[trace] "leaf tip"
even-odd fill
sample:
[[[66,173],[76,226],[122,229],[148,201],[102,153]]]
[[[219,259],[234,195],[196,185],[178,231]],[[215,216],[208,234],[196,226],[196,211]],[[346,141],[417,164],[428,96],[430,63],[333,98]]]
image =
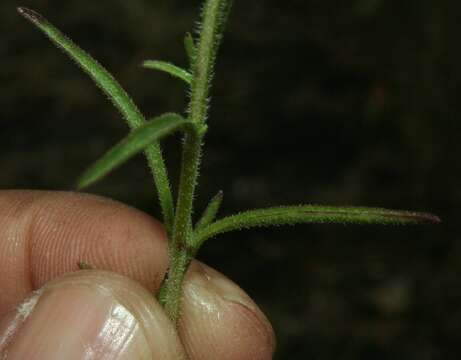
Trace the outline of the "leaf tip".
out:
[[[83,177],[82,177],[78,179],[76,185],[76,189],[77,191],[81,191],[88,187],[89,186],[91,182],[86,179]]]
[[[441,218],[436,215],[428,213],[423,213],[421,214],[420,215],[421,223],[426,224],[432,224],[434,225],[442,223],[442,222]]]
[[[406,223],[420,224],[422,225],[426,224],[431,225],[436,225],[441,223],[442,221],[438,216],[430,213],[418,212],[405,212],[401,214],[402,216],[402,220]]]
[[[19,14],[35,24],[41,24],[45,22],[45,18],[41,15],[33,10],[30,9],[25,7],[17,7],[17,10]]]

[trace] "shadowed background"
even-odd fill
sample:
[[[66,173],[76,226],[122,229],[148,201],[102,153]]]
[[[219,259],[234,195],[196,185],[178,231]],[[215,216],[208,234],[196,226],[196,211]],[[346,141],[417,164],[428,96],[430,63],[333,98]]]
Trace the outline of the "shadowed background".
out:
[[[375,206],[436,212],[445,222],[439,226],[403,227],[311,225],[232,233],[210,241],[198,257],[239,283],[261,306],[273,323],[279,340],[277,359],[456,359],[461,326],[461,243],[455,228],[461,195],[460,144],[460,98],[459,2],[354,0],[345,2],[340,0],[236,1],[217,67],[206,147],[196,205],[199,213],[218,190],[224,190],[223,215],[250,208],[281,204],[304,203]],[[21,4],[37,10],[101,62],[120,80],[147,116],[184,109],[188,99],[181,82],[139,66],[144,59],[167,60],[186,67],[182,43],[184,32],[193,30],[200,0],[101,0],[97,1],[3,0],[0,4],[0,189],[20,188],[70,190],[84,168],[125,135],[128,128],[90,80],[42,35],[14,11]],[[158,216],[159,209],[145,163],[140,155],[88,191],[114,198]],[[177,179],[180,156],[178,136],[163,142],[172,179]]]

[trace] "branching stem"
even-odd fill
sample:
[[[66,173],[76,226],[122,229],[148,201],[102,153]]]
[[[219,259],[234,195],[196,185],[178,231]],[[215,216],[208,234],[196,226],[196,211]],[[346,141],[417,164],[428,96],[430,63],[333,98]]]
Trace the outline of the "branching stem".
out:
[[[177,205],[175,213],[175,218],[172,237],[169,244],[170,268],[161,293],[166,305],[165,309],[171,320],[176,323],[180,314],[181,286],[192,254],[196,249],[190,249],[192,225],[191,215],[193,208],[193,202],[200,164],[201,152],[203,137],[206,130],[207,105],[210,88],[210,83],[218,44],[219,30],[221,26],[223,5],[224,0],[208,0],[205,5],[196,57],[193,68],[193,74],[191,98],[189,108],[189,120],[196,124],[202,130],[198,136],[185,135],[183,146],[183,154]]]
[[[222,201],[222,192],[214,197],[194,229],[192,223],[193,203],[199,172],[203,141],[207,128],[208,103],[215,60],[227,18],[233,0],[205,0],[199,37],[197,46],[191,35],[186,35],[185,46],[191,65],[191,72],[164,61],[147,61],[145,66],[166,72],[185,81],[192,88],[187,119],[177,114],[168,113],[147,122],[130,97],[110,73],[39,14],[27,8],[18,8],[19,13],[34,24],[69,55],[93,80],[103,91],[120,111],[132,129],[131,133],[110,150],[97,162],[85,172],[79,183],[82,188],[93,183],[134,155],[144,150],[156,184],[169,240],[169,271],[157,297],[173,323],[177,324],[181,314],[182,285],[188,266],[203,243],[216,235],[231,231],[253,227],[307,223],[400,224],[437,224],[441,220],[433,214],[376,208],[319,206],[313,205],[290,206],[251,210],[214,221]],[[175,208],[164,162],[158,141],[177,130],[184,131],[182,162],[177,203]],[[80,261],[79,268],[89,268],[86,263]]]

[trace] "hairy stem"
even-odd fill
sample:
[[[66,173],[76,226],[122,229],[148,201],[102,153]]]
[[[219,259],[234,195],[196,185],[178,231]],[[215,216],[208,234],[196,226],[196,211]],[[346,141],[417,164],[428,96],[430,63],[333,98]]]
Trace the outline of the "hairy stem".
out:
[[[168,277],[163,288],[160,291],[160,297],[159,299],[170,319],[176,325],[180,316],[180,312],[182,293],[182,284],[188,267],[192,258],[191,254],[187,251],[177,251],[170,260],[170,269],[168,273]]]
[[[211,75],[213,70],[222,18],[222,13],[224,0],[207,0],[203,12],[203,16],[199,42],[193,68],[193,74],[191,98],[189,108],[189,120],[198,125],[201,130],[198,136],[185,135],[183,146],[183,154],[177,205],[173,230],[173,236],[169,243],[170,265],[169,273],[162,290],[166,306],[166,311],[172,321],[176,323],[180,312],[182,290],[181,292],[182,283],[188,263],[186,259],[190,258],[191,249],[189,247],[192,226],[191,219],[195,189],[198,177],[203,137],[206,130],[206,122]]]

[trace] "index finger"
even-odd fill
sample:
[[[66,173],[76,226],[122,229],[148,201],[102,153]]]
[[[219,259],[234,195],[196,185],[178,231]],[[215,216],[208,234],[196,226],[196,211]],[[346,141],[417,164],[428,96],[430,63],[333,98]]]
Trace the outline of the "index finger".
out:
[[[0,275],[0,318],[13,306],[19,303],[29,292],[42,286],[48,281],[61,275],[78,269],[78,262],[83,261],[99,269],[116,271],[137,281],[153,292],[159,288],[168,265],[166,236],[160,223],[142,212],[123,204],[96,196],[80,193],[12,190],[14,191],[0,191]]]

